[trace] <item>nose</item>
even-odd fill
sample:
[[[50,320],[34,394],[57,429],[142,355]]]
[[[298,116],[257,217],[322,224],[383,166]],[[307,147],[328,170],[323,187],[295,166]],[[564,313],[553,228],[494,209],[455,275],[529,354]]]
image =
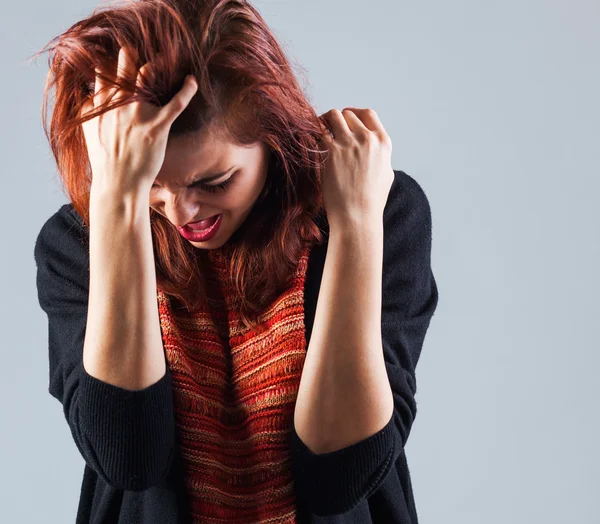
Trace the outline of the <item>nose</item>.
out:
[[[170,222],[177,227],[182,227],[186,224],[194,221],[196,217],[201,216],[201,210],[196,202],[182,194],[170,194],[166,197],[165,206],[165,213]]]

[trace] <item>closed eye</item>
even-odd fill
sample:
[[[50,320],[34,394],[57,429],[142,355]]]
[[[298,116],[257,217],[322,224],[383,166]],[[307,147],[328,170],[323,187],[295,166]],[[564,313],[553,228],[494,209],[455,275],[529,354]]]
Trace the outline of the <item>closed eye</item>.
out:
[[[231,183],[236,173],[235,173],[223,182],[219,184],[211,185],[206,184],[204,180],[200,180],[187,187],[191,188],[197,188],[209,193],[223,192],[227,190]],[[151,189],[156,189],[157,187],[154,183]]]
[[[201,181],[196,183],[191,186],[195,188],[199,188],[204,191],[211,193],[227,191],[233,177],[232,176],[220,184],[214,185],[209,185],[205,184]]]

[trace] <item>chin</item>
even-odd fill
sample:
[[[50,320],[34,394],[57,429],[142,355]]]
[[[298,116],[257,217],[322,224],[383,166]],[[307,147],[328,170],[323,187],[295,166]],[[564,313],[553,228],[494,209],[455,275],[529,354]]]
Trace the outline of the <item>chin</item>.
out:
[[[200,242],[189,241],[190,244],[199,249],[214,249],[221,246],[224,242],[219,239],[219,235],[218,235],[208,241]]]
[[[216,249],[220,247],[221,247],[222,243],[212,243],[217,239],[213,239],[213,240],[201,243],[195,242],[190,242],[195,248],[200,249],[207,250]]]

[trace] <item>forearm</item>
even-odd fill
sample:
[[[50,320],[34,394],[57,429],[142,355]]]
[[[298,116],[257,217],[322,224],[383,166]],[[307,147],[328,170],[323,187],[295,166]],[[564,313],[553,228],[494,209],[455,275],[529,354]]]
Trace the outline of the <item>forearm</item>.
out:
[[[331,230],[321,285],[310,342],[308,347],[295,408],[294,423],[297,434],[313,452],[323,453],[337,450],[362,440],[380,431],[389,421],[393,412],[393,398],[383,356],[381,325],[383,245],[383,225],[346,225],[343,229]]]
[[[141,195],[118,194],[114,191],[93,192],[90,202],[90,280],[88,314],[83,356],[84,369],[92,376],[107,383],[131,390],[143,389],[155,383],[165,375],[166,367],[161,336],[156,293],[156,278],[151,235],[148,198]]]

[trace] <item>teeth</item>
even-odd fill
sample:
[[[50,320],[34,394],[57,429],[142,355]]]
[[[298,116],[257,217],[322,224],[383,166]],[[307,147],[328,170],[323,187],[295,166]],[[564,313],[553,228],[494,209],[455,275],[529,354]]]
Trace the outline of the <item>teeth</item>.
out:
[[[217,221],[218,215],[202,220],[195,223],[188,224],[187,227],[192,230],[197,231],[202,231],[210,228]]]

